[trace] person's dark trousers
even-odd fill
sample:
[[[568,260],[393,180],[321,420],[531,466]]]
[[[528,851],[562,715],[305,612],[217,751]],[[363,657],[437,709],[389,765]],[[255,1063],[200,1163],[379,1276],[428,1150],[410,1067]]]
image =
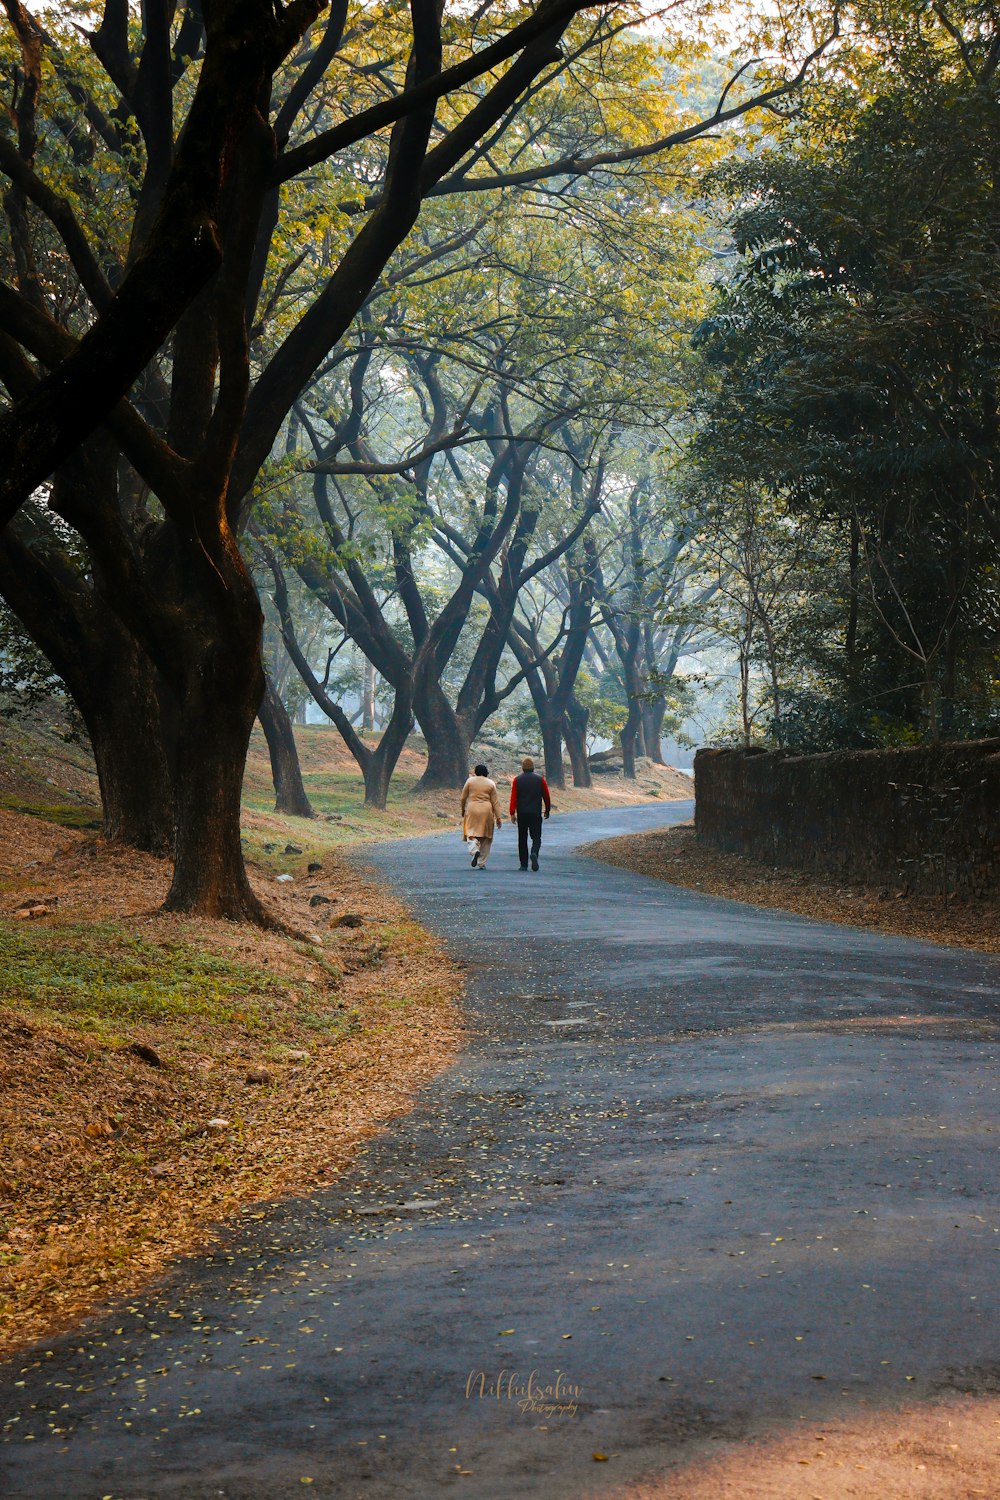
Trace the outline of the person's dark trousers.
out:
[[[517,818],[518,826],[518,845],[519,861],[522,868],[527,868],[529,855],[529,834],[531,842],[531,855],[537,859],[542,833],[542,812],[530,815],[518,814]]]

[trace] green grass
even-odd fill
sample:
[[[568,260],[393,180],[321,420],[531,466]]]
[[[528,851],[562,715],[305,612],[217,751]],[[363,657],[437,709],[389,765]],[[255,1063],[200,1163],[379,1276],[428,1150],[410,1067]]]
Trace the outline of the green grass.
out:
[[[97,830],[102,826],[101,810],[85,803],[45,803],[29,801],[16,797],[0,797],[0,809],[28,815],[69,828]]]
[[[280,818],[280,830],[268,833],[253,829],[244,840],[246,850],[256,862],[276,873],[295,873],[312,858],[321,858],[324,850],[371,840],[381,840],[421,833],[444,832],[457,828],[458,794],[443,799],[443,809],[451,809],[449,817],[437,818],[434,811],[414,802],[411,794],[418,778],[410,772],[398,772],[390,785],[387,807],[383,812],[363,806],[364,788],[360,774],[349,769],[332,771],[304,770],[303,779],[308,796],[321,821]],[[248,810],[273,816],[274,794],[271,784],[257,775],[248,774],[243,791],[243,803]],[[288,841],[304,849],[303,856],[285,856],[283,850]],[[262,847],[269,842],[276,846],[270,852]]]
[[[125,1024],[195,1017],[222,1023],[238,1022],[251,1029],[266,1028],[270,1007],[288,996],[295,983],[177,940],[157,945],[136,937],[113,923],[69,924],[46,928],[0,925],[0,1001],[16,1008],[47,1012],[62,1021],[84,1029],[103,1031]]]
[[[390,784],[386,813],[364,807],[364,783],[360,771],[344,770],[310,770],[303,768],[303,782],[313,807],[318,813],[338,816],[347,822],[376,824],[394,809],[404,810],[418,779],[411,773],[397,771]],[[274,805],[274,791],[269,781],[248,776],[244,784],[244,803],[258,811],[270,812]]]
[[[297,1014],[297,1024],[305,1030],[320,1033],[328,1037],[336,1035],[341,1042],[357,1031],[359,1027],[358,1012],[344,1010],[320,1012],[305,1010]]]

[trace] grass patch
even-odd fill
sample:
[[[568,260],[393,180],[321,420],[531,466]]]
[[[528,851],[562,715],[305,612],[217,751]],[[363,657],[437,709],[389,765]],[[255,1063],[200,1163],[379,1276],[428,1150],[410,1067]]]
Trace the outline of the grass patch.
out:
[[[256,1029],[266,1024],[268,1005],[287,1000],[293,983],[183,941],[154,944],[134,936],[113,923],[48,926],[0,925],[0,1003],[49,1012],[64,1022],[86,1029],[103,1029],[109,1024],[163,1021],[192,1016]]]
[[[69,828],[85,830],[98,830],[103,826],[100,810],[89,804],[67,803],[45,803],[28,801],[17,797],[0,797],[0,809],[16,812]]]
[[[374,833],[385,825],[389,809],[405,812],[412,804],[411,793],[417,778],[398,771],[390,786],[386,813],[364,806],[364,784],[359,774],[335,770],[328,772],[303,772],[303,781],[312,806],[320,818],[331,817],[348,825],[348,831],[369,827]],[[259,813],[270,813],[274,806],[274,789],[268,785],[256,785],[245,782],[243,801],[245,806]],[[290,836],[294,842],[302,842],[295,835],[301,832],[308,839],[311,819],[283,819],[285,828],[296,830]],[[331,829],[322,831],[327,835],[338,830]]]
[[[253,773],[252,766],[244,782],[243,803],[245,811],[253,816],[244,831],[244,851],[271,874],[303,872],[309,859],[318,859],[340,845],[445,831],[458,825],[458,792],[431,793],[423,799],[412,796],[418,777],[408,770],[398,770],[390,786],[387,809],[381,811],[363,806],[364,785],[358,772],[334,768],[314,772],[303,767],[303,781],[318,818],[314,820],[286,818],[273,814],[274,794],[270,783]],[[283,852],[288,841],[303,849],[301,857]]]
[[[334,1039],[342,1040],[356,1031],[360,1022],[356,1012],[341,1010],[319,1012],[307,1010],[298,1011],[296,1019],[299,1026],[308,1031],[322,1034],[327,1040]]]

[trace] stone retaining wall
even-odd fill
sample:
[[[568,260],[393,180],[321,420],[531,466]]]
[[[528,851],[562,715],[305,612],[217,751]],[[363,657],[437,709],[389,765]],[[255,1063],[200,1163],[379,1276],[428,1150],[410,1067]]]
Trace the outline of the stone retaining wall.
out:
[[[698,839],[721,850],[747,854],[772,865],[790,866],[851,882],[891,887],[893,892],[986,897],[1000,896],[1000,739],[925,747],[803,755],[735,749],[702,749],[695,757],[696,827]]]

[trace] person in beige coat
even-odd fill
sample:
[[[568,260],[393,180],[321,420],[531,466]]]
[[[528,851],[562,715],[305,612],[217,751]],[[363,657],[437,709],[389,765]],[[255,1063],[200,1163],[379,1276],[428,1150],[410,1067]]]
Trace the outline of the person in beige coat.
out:
[[[463,834],[473,851],[471,862],[473,868],[484,869],[490,852],[494,831],[503,825],[496,783],[488,776],[488,768],[480,763],[464,785],[461,795],[461,809],[463,817]]]

